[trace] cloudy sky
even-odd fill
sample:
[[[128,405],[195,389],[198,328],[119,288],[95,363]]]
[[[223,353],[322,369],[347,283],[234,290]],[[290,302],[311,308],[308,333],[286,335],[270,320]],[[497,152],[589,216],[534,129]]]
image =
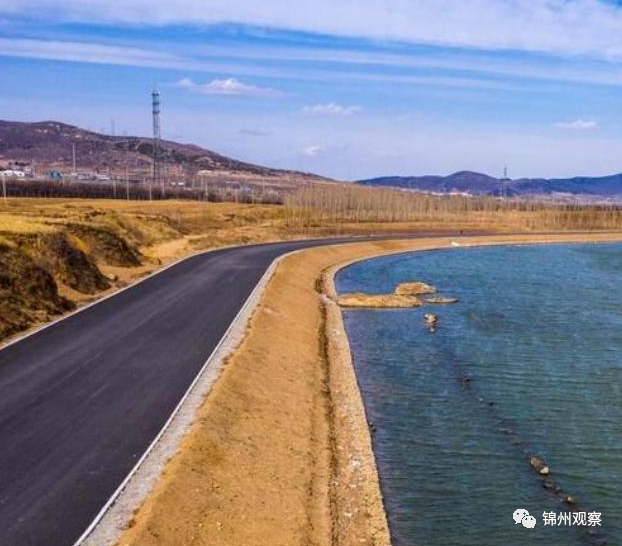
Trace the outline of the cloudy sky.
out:
[[[156,85],[162,93],[164,137],[196,143],[237,158],[273,166],[308,170],[347,179],[393,174],[448,173],[465,168],[500,175],[507,164],[513,177],[595,175],[622,171],[622,5],[612,0],[321,0],[310,2],[279,0],[63,0],[1,0],[0,5],[0,118],[29,121],[54,119],[109,133],[148,135],[150,130],[150,90]]]

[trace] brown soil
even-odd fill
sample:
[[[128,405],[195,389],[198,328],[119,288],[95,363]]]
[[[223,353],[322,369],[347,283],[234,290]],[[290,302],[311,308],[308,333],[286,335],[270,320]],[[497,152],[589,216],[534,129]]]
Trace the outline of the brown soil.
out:
[[[128,242],[117,234],[110,230],[96,227],[78,224],[70,224],[65,230],[74,246],[89,254],[95,259],[100,262],[108,265],[122,267],[135,267],[141,265],[140,254],[136,249],[132,248]]]
[[[365,545],[386,546],[389,542],[367,426],[338,311],[329,266],[351,262],[373,255],[450,246],[450,239],[429,239],[425,240],[364,243],[315,249],[292,255],[280,264],[251,320],[247,337],[226,365],[225,370],[204,403],[178,454],[170,461],[156,489],[151,493],[118,543],[124,546],[225,546]],[[621,234],[587,234],[560,236],[505,236],[462,239],[463,244],[488,244],[549,241],[622,240]]]
[[[29,256],[41,267],[52,274],[58,282],[78,292],[85,294],[93,294],[107,289],[110,285],[97,266],[95,262],[89,255],[73,244],[64,232],[49,233],[19,234],[6,237]]]
[[[56,283],[51,274],[37,264],[19,248],[0,243],[0,338],[19,332],[33,323],[47,320],[51,316],[65,312],[73,308],[73,304],[59,295]]]

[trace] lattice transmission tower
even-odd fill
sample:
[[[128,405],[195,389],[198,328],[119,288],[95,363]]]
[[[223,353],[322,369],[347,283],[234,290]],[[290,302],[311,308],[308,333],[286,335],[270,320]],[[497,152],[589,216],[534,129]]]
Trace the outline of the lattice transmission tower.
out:
[[[160,92],[155,88],[152,92],[152,106],[153,128],[153,160],[152,185],[156,187],[162,183],[161,170],[161,136],[160,113]]]

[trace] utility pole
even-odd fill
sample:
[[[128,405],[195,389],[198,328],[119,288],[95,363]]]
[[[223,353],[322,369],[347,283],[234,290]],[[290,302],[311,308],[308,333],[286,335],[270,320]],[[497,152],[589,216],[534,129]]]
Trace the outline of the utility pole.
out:
[[[75,143],[72,143],[72,172],[75,176],[76,172],[76,148]]]
[[[169,175],[169,167],[168,163],[165,161],[163,163],[163,168],[164,176],[162,177],[160,190],[161,188],[161,196],[164,197],[165,191],[165,185],[169,185],[170,180]]]
[[[501,193],[502,198],[506,199],[507,197],[507,185],[510,180],[508,176],[508,168],[506,165],[504,168],[504,176],[503,174]]]
[[[153,161],[152,182],[152,186],[158,186],[161,182],[160,159],[161,132],[160,121],[160,95],[158,90],[155,88],[152,92],[152,112],[153,134]],[[150,200],[152,200],[152,187],[149,188]]]
[[[2,180],[3,196],[5,202],[8,202],[7,195],[6,181],[6,177],[4,176],[2,176]]]
[[[128,167],[126,162],[125,169],[125,176],[126,194],[126,198],[129,202],[130,199],[129,184],[129,180]]]

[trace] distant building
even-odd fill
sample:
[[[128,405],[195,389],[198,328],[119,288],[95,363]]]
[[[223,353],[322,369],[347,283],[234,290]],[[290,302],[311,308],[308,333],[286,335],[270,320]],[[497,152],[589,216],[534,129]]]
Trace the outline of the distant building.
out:
[[[111,181],[112,177],[108,174],[103,174],[95,172],[83,172],[73,172],[65,176],[75,179],[79,181],[89,181],[104,182]]]
[[[5,178],[25,178],[26,174],[24,171],[17,170],[13,169],[6,169],[0,171],[0,177]]]
[[[52,170],[47,173],[47,177],[51,180],[56,181],[62,181],[64,177],[63,178],[63,174],[60,171],[56,170]]]

